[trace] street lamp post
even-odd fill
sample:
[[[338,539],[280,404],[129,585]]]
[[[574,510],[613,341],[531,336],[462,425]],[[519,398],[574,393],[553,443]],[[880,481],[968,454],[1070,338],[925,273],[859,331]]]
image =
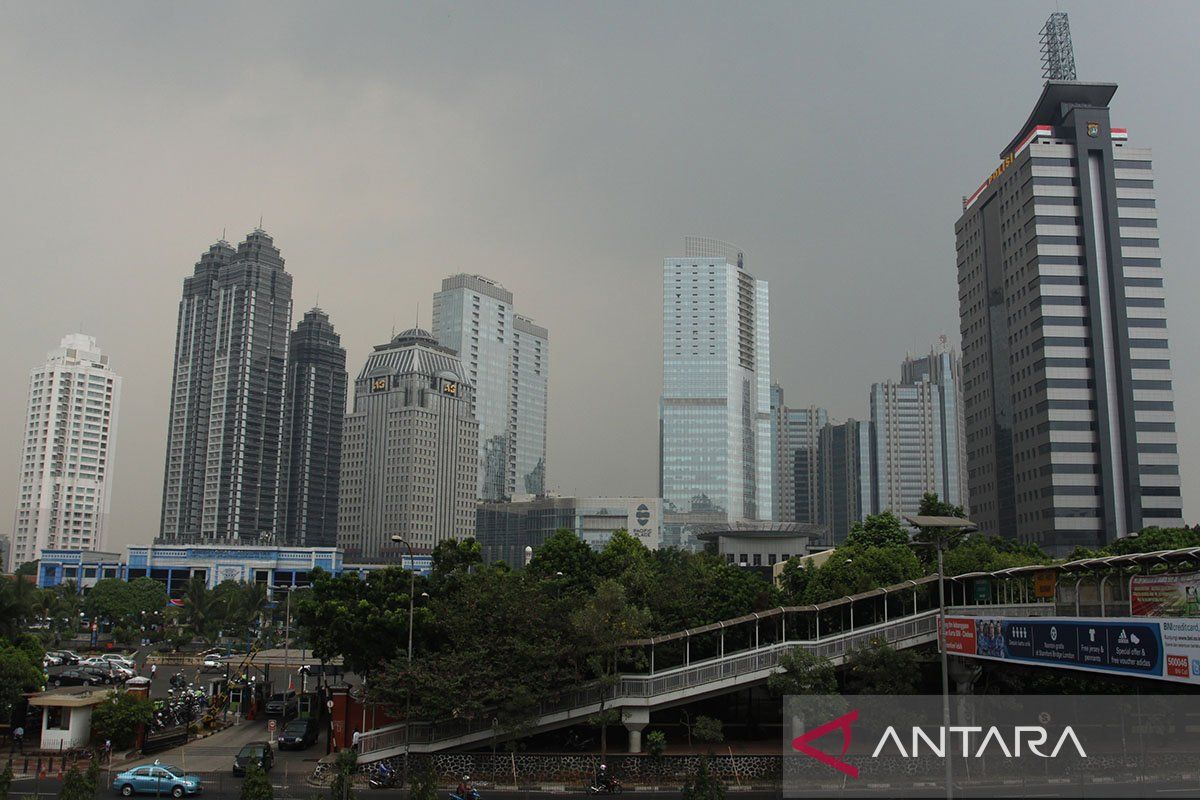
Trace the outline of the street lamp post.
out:
[[[937,556],[937,574],[939,605],[938,628],[942,683],[943,727],[950,729],[948,662],[945,635],[945,622],[946,608],[944,588],[944,564],[943,555],[946,542],[952,538],[979,529],[976,524],[965,518],[918,515],[904,518],[911,525],[917,528],[934,532],[933,542],[913,542],[914,545],[934,544]],[[952,753],[947,749],[945,763],[946,797],[953,798],[953,784]]]
[[[408,784],[409,770],[409,758],[411,731],[411,691],[413,647],[413,633],[415,590],[415,566],[411,544],[407,539],[399,534],[394,534],[390,537],[392,542],[402,544],[406,547],[409,559],[408,567],[410,574],[410,597],[408,627],[408,638],[407,657],[409,686],[406,695],[406,703],[404,769],[403,783]]]

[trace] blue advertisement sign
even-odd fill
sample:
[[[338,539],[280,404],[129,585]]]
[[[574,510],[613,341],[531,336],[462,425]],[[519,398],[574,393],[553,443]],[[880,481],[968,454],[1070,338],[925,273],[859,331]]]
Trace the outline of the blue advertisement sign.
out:
[[[993,659],[1163,678],[1163,639],[1158,621],[1093,619],[949,617],[947,621],[946,652]]]

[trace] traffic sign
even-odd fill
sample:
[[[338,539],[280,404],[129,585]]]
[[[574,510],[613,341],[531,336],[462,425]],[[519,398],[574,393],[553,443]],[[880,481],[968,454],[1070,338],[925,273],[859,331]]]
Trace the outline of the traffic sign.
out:
[[[274,732],[276,728],[276,720],[272,718],[268,720],[268,728],[269,732]]]

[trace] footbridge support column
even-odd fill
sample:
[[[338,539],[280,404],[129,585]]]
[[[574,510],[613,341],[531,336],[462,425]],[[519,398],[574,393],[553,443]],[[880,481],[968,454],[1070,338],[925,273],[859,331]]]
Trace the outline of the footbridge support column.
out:
[[[629,753],[633,754],[642,753],[642,732],[649,722],[649,709],[626,709],[623,716],[623,723],[628,730],[629,738]]]

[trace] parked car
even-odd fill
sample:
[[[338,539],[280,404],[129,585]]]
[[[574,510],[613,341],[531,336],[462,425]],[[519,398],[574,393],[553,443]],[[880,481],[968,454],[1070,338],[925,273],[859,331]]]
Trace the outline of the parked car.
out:
[[[102,684],[114,684],[125,679],[123,675],[118,674],[112,670],[106,667],[98,667],[81,664],[73,669],[86,673],[93,676]]]
[[[291,749],[304,750],[316,742],[319,736],[320,727],[316,718],[301,718],[293,720],[286,725],[277,739],[277,744],[280,750]]]
[[[79,667],[87,667],[91,669],[101,671],[109,675],[115,679],[127,679],[133,677],[136,673],[132,670],[116,662],[99,657],[94,657],[81,660]]]
[[[255,762],[263,771],[269,771],[273,764],[273,752],[269,742],[253,742],[244,746],[235,757],[233,765],[233,776],[244,776],[249,765]]]
[[[71,651],[65,650],[52,650],[47,653],[48,656],[52,655],[58,658],[63,665],[73,666],[78,665],[81,659],[79,655]]]
[[[51,652],[47,652],[43,658],[43,665],[45,669],[53,666],[61,666],[63,662],[62,658],[55,655]]]
[[[88,669],[73,668],[65,670],[50,677],[49,681],[54,687],[65,686],[95,686],[104,685],[108,682],[104,676]]]
[[[272,695],[266,704],[265,712],[268,717],[280,717],[288,720],[298,714],[298,699],[295,690],[290,690],[286,692],[278,692]]]
[[[199,776],[186,774],[176,767],[155,762],[154,764],[138,766],[120,773],[113,778],[112,788],[126,798],[138,793],[150,793],[158,795],[170,795],[175,798],[194,795],[202,793],[202,782]]]
[[[131,658],[118,654],[110,653],[106,653],[99,656],[102,659],[118,665],[130,670],[136,672],[136,664]]]

